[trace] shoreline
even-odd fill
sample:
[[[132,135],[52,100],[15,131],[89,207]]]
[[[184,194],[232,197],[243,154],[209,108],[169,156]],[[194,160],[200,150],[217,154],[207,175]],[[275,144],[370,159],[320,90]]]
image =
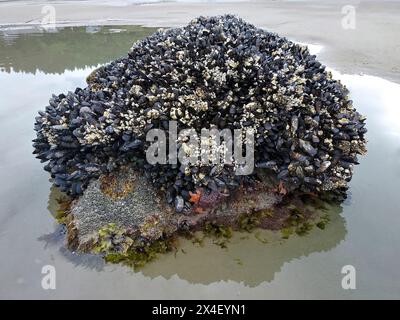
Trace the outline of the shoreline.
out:
[[[322,2],[308,1],[263,1],[205,3],[188,3],[166,2],[159,3],[116,5],[93,2],[56,3],[48,2],[17,2],[0,3],[0,33],[15,32],[26,28],[39,28],[42,17],[41,10],[44,5],[53,5],[56,13],[56,27],[107,25],[138,25],[146,27],[178,27],[187,24],[191,19],[201,15],[209,16],[230,13],[236,14],[256,26],[279,34],[293,41],[320,45],[325,48],[317,56],[321,62],[342,73],[374,75],[400,83],[400,22],[400,2],[362,1],[326,1]],[[353,4],[356,11],[356,28],[349,30],[343,29],[341,23],[344,16],[341,12],[343,6]]]

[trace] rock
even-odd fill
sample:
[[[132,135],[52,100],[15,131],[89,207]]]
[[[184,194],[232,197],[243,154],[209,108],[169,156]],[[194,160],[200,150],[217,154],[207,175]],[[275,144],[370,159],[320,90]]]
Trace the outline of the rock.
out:
[[[213,182],[207,187],[211,178],[222,181],[232,192],[242,184],[252,185],[255,174],[235,176],[236,166],[226,166],[218,172],[212,172],[214,165],[207,165],[197,162],[189,165],[184,172],[175,170],[183,164],[148,164],[145,153],[149,145],[145,135],[153,128],[162,128],[168,133],[168,122],[175,119],[178,131],[191,128],[198,132],[213,125],[218,129],[252,129],[255,133],[255,161],[262,166],[269,166],[281,181],[301,191],[318,193],[328,191],[344,194],[352,175],[352,167],[344,173],[340,166],[341,160],[357,164],[357,155],[365,153],[365,118],[356,111],[347,95],[349,91],[327,71],[305,47],[275,34],[258,28],[232,15],[212,17],[199,17],[184,27],[160,31],[134,44],[128,54],[94,71],[88,78],[88,87],[52,97],[46,107],[35,119],[37,137],[34,141],[34,154],[43,162],[47,162],[45,169],[50,172],[57,186],[74,196],[79,196],[92,181],[126,163],[135,162],[155,188],[175,189],[174,197],[180,197],[199,188],[216,190]],[[297,169],[287,175],[291,154],[300,148],[306,158],[296,165]],[[72,177],[71,173],[86,165],[97,165],[100,169]],[[322,162],[335,159],[324,171],[312,165],[312,161]],[[192,150],[185,142],[179,145],[186,154]],[[177,198],[177,207],[184,214],[181,198]],[[175,198],[169,203],[174,206]]]
[[[104,175],[98,179],[91,182],[81,197],[73,202],[67,224],[68,234],[67,239],[71,249],[91,252],[98,237],[99,230],[111,223],[125,230],[132,230],[136,238],[143,238],[150,242],[154,242],[161,237],[171,236],[178,232],[182,226],[186,226],[188,231],[201,230],[205,223],[212,221],[226,226],[235,225],[240,216],[271,209],[281,201],[282,196],[271,189],[272,182],[259,182],[250,190],[241,186],[236,193],[223,199],[216,206],[208,207],[203,204],[204,210],[187,215],[182,215],[169,206],[162,192],[155,189],[142,174],[130,168],[124,168],[112,174]],[[264,226],[274,229],[279,229],[285,216],[278,214],[269,220]]]

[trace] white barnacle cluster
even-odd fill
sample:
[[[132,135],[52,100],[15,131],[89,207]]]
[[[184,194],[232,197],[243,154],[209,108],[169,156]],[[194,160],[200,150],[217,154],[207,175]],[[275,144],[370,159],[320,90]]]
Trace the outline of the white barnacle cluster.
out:
[[[219,85],[223,85],[225,84],[227,79],[227,75],[226,72],[222,71],[221,71],[220,67],[217,66],[211,69],[206,68],[203,72],[203,74],[205,81],[205,85],[208,86],[208,81],[211,80]]]
[[[57,146],[58,141],[57,136],[57,135],[53,133],[53,131],[50,126],[51,126],[51,124],[49,120],[45,117],[42,117],[42,119],[43,127],[42,132],[44,136],[47,140],[50,146],[53,147]]]
[[[80,143],[86,145],[93,145],[101,143],[106,143],[107,141],[107,135],[104,134],[104,130],[94,125],[86,125],[84,128],[85,132],[84,130],[83,138],[79,138]]]
[[[134,96],[139,96],[141,92],[142,88],[140,85],[134,85],[130,88],[129,93]]]
[[[157,109],[152,109],[147,112],[147,117],[151,119],[155,119],[159,117],[160,113]]]
[[[128,109],[127,111],[123,113],[121,111],[119,119],[120,120],[118,124],[114,126],[115,130],[118,132],[124,132],[131,131],[136,133],[140,133],[142,130],[150,120],[147,115],[143,111],[139,114],[133,110]]]

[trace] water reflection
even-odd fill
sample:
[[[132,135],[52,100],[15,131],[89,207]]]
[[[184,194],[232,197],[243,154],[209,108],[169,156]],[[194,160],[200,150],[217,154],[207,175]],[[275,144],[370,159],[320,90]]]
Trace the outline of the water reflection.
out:
[[[327,214],[330,221],[322,231],[316,227],[308,234],[301,236],[293,235],[288,239],[283,239],[280,232],[265,230],[256,230],[250,233],[235,232],[227,244],[227,248],[223,249],[213,242],[212,238],[205,238],[201,246],[195,244],[190,240],[180,239],[177,251],[162,255],[158,255],[157,259],[149,263],[138,271],[147,277],[154,278],[161,276],[168,279],[175,275],[182,279],[194,284],[208,284],[221,281],[234,281],[253,288],[263,282],[270,282],[285,263],[289,262],[296,258],[305,257],[312,253],[328,251],[335,247],[344,239],[346,234],[345,221],[341,215],[342,207],[337,204],[323,203],[323,208],[310,208],[321,216]],[[59,246],[60,254],[75,265],[99,271],[104,268],[104,262],[99,256],[88,254],[78,254],[70,251],[66,248],[64,227],[58,226],[54,232],[40,237],[39,240],[43,241],[48,245]],[[51,186],[48,204],[48,210],[53,217],[57,218],[58,200],[64,196],[57,187]]]
[[[302,236],[293,235],[288,239],[282,239],[281,233],[267,230],[257,230],[251,233],[242,233],[236,232],[225,250],[221,248],[210,239],[205,242],[202,248],[187,240],[182,240],[177,253],[163,256],[143,268],[142,273],[147,276],[154,278],[160,275],[168,279],[175,275],[191,283],[208,284],[221,281],[234,281],[253,288],[264,282],[271,282],[284,264],[301,257],[306,257],[312,253],[328,251],[334,248],[344,239],[346,234],[345,221],[340,214],[342,210],[340,206],[333,205],[326,211],[331,220],[323,231],[314,227],[309,234]]]
[[[66,70],[96,66],[112,60],[126,53],[133,43],[154,32],[155,28],[146,28],[138,26],[123,26],[119,27],[103,26],[89,26],[87,27],[74,27],[58,28],[53,31],[45,30],[40,28],[18,29],[0,28],[0,50],[1,54],[0,65],[0,70],[7,72],[20,72],[35,73],[40,71],[46,74],[51,73],[61,74]]]

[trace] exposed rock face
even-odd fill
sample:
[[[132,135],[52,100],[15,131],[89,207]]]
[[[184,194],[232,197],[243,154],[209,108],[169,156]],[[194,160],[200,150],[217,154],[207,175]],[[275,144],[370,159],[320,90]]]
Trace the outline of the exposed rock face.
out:
[[[179,231],[188,231],[201,230],[207,222],[211,222],[227,226],[238,227],[238,218],[271,209],[280,202],[282,196],[274,186],[271,179],[266,179],[257,183],[251,188],[239,187],[235,194],[228,196],[221,196],[217,202],[212,202],[212,206],[202,205],[202,211],[197,211],[194,205],[193,212],[186,215],[178,213],[168,205],[162,192],[156,190],[141,173],[129,168],[124,168],[114,173],[103,176],[99,179],[92,181],[81,197],[72,203],[68,225],[69,235],[68,240],[71,248],[86,251],[92,248],[98,237],[99,230],[108,224],[114,224],[122,229],[131,231],[135,238],[141,237],[150,242],[170,236]],[[269,215],[258,222],[271,229],[278,229],[282,226],[287,214],[276,214],[275,216]],[[204,194],[199,194],[198,203],[206,202],[210,195]]]

